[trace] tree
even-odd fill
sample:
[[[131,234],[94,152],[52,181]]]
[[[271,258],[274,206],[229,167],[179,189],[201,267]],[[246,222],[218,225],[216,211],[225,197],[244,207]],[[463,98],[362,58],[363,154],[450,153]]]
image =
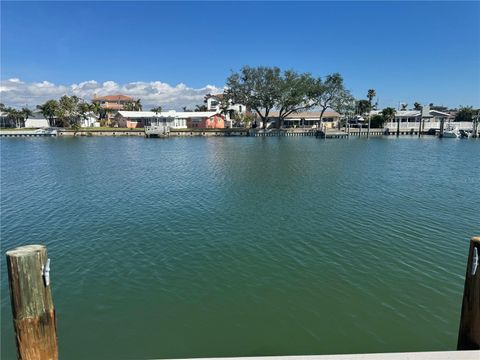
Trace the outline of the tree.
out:
[[[473,116],[474,116],[476,112],[474,110],[472,106],[464,107],[465,106],[460,106],[460,108],[455,117],[455,122],[468,122],[473,121]]]
[[[212,94],[209,93],[204,96],[204,101],[203,99],[204,104],[207,104],[208,100],[208,99],[212,97]]]
[[[93,102],[91,106],[91,111],[98,116],[99,119],[103,119],[106,118],[106,112],[99,102]]]
[[[57,111],[57,117],[60,121],[62,126],[66,127],[70,127],[73,125],[77,124],[80,119],[82,115],[81,112],[85,108],[79,109],[80,99],[76,96],[71,96],[63,95],[58,102],[59,104]]]
[[[193,111],[186,106],[183,106],[182,109],[183,112],[191,112]]]
[[[376,95],[376,91],[373,89],[369,89],[367,93],[367,98],[370,104],[370,107],[372,107],[372,101],[373,99]]]
[[[208,110],[207,106],[205,105],[196,105],[196,107],[194,111],[197,112],[203,112]]]
[[[28,120],[29,117],[33,115],[32,109],[31,111],[29,108],[25,107],[21,109],[21,111],[23,115],[25,121]]]
[[[251,113],[247,113],[249,112],[241,114],[242,113],[235,113],[234,116],[235,124],[234,126],[236,127],[241,126],[246,127],[248,128],[254,119],[254,115]]]
[[[45,118],[49,120],[50,126],[56,126],[56,117],[58,113],[59,105],[59,103],[55,100],[48,100],[48,101],[41,105],[37,105],[37,109],[39,109]]]
[[[416,102],[414,104],[414,110],[421,111],[422,107],[420,103]]]
[[[7,113],[7,118],[11,124],[13,123],[16,128],[18,128],[22,127],[22,123],[24,119],[23,111],[19,110],[18,110],[14,108],[8,107],[3,110]]]
[[[158,106],[151,109],[152,112],[155,112],[156,115],[159,115],[157,114],[162,112],[162,106]]]
[[[371,122],[371,127],[376,128],[382,128],[385,121],[385,118],[381,115],[376,114],[378,115],[373,115],[370,120]]]
[[[78,115],[81,120],[85,120],[88,118],[88,114],[91,113],[92,109],[91,105],[85,102],[80,102],[77,106],[77,111]],[[79,128],[80,126],[78,125],[80,125],[78,121],[74,121],[72,127],[73,127]]]
[[[370,113],[370,112],[373,108],[372,104],[372,100],[376,95],[376,91],[373,89],[369,89],[367,93],[367,96],[369,104],[369,108],[368,112]],[[370,129],[371,125],[371,117],[369,113],[368,115],[368,129]]]
[[[316,104],[321,108],[319,120],[321,122],[324,114],[326,110],[335,104],[340,104],[345,101],[351,98],[351,95],[349,91],[345,89],[342,76],[338,72],[327,76],[323,83],[319,78],[316,83],[316,88],[315,92],[317,97]]]
[[[309,109],[315,106],[317,97],[321,88],[317,84],[317,80],[307,73],[299,74],[292,70],[286,70],[279,80],[279,94],[276,106],[278,108],[279,112],[277,127],[279,128],[283,127],[284,120],[288,115]]]
[[[387,121],[393,121],[395,117],[396,110],[395,109],[391,107],[388,107],[382,110],[382,114],[386,122]]]
[[[402,111],[406,111],[407,109],[408,104],[406,103],[402,103],[401,105],[401,109]]]
[[[332,103],[332,109],[333,109],[342,116],[344,121],[343,122],[345,126],[350,118],[351,118],[355,111],[355,100],[353,96],[351,95],[349,91],[346,91],[344,97],[342,98],[336,98]]]
[[[137,111],[142,111],[143,107],[141,103],[141,99],[139,99],[134,102],[134,110]]]
[[[225,99],[234,103],[244,104],[247,108],[253,110],[260,118],[263,124],[265,130],[267,120],[270,113],[275,107],[280,97],[280,86],[281,82],[280,71],[279,67],[257,67],[253,68],[245,65],[238,73],[232,73],[227,79],[226,84],[227,88],[224,94]]]
[[[133,101],[129,101],[123,104],[123,110],[128,111],[135,111],[135,103]]]
[[[357,108],[357,114],[361,116],[362,116],[370,112],[371,108],[371,105],[369,101],[367,100],[361,100],[357,101],[356,110]]]
[[[395,118],[396,109],[395,111],[395,109],[391,107],[387,107],[382,110],[382,114],[384,118],[384,120],[388,122],[392,122]],[[397,125],[397,136],[399,132],[399,125],[400,123],[398,118]]]

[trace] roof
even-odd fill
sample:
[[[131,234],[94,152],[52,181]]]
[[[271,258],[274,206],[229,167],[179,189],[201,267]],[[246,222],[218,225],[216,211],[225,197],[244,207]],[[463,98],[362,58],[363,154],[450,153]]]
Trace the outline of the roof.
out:
[[[206,112],[176,112],[176,117],[183,118],[188,118],[207,117],[211,117],[215,115],[219,115],[218,112],[214,111],[208,111]]]
[[[308,118],[314,118],[318,119],[320,116],[321,112],[300,112],[298,113],[293,113],[287,116],[286,119]],[[337,112],[333,111],[325,111],[323,115],[323,118],[335,117],[339,117],[340,116]],[[279,112],[273,111],[275,112],[270,112],[268,117],[274,118],[279,116]]]
[[[118,111],[118,115],[119,113],[122,117],[131,118],[148,118],[157,116],[160,117],[168,117],[170,116],[161,115],[165,113],[160,113],[156,114],[155,112],[147,111]]]
[[[421,112],[416,110],[398,110],[395,112],[395,116],[402,117],[413,117],[420,116]]]
[[[442,115],[446,117],[452,116],[451,115],[451,114],[435,110],[430,110],[431,115],[433,113],[435,113],[437,115]]]
[[[215,115],[221,115],[216,112],[212,111],[208,112],[178,112],[174,110],[169,111],[156,113],[151,111],[121,111],[117,112],[123,117],[128,118],[144,118],[161,117],[184,118],[198,118],[211,117]]]
[[[134,101],[134,98],[125,95],[119,94],[115,95],[111,95],[96,97],[98,96],[94,95],[93,100],[115,101]]]
[[[215,98],[220,100],[223,99],[224,95],[223,93],[219,94],[211,94],[210,96],[211,98]]]

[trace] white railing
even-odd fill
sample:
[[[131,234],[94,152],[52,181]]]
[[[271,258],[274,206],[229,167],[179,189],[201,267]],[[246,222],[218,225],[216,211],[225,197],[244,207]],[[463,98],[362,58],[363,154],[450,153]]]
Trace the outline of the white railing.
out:
[[[446,129],[449,125],[452,127],[456,127],[460,130],[473,130],[473,122],[445,122],[444,125]],[[400,122],[400,130],[404,130],[402,131],[413,129],[416,131],[419,129],[419,122]],[[430,129],[440,129],[440,122],[437,121],[433,122],[429,121],[424,123],[423,128],[424,131],[428,131]],[[391,131],[397,129],[397,122],[387,122],[384,124],[384,128],[388,128]]]

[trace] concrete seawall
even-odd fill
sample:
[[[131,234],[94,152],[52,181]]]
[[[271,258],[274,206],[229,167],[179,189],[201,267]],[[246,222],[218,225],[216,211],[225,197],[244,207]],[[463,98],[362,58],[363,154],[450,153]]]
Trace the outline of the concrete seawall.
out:
[[[116,130],[117,131],[97,131],[81,130],[77,131],[69,130],[61,130],[56,134],[59,136],[139,136],[144,137],[145,133],[142,131]]]

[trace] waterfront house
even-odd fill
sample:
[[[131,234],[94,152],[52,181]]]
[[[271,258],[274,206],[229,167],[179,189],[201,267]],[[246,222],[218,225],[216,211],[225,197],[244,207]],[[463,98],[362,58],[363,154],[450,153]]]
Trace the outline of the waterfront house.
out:
[[[6,112],[0,112],[0,128],[6,128],[15,127],[15,125],[13,121],[9,118],[9,114]]]
[[[161,123],[165,125],[166,127],[174,129],[182,129],[187,128],[187,119],[177,116],[177,111],[172,111],[157,113],[149,111],[118,111],[115,116],[115,120],[119,127],[124,128],[143,128],[148,125]]]
[[[224,117],[225,127],[231,128],[235,120],[240,118],[246,114],[247,112],[246,106],[241,104],[235,104],[231,101],[229,101],[229,104],[226,109],[222,109],[222,102],[224,98],[224,94],[215,94],[207,96],[206,101],[207,111],[210,111],[218,113],[223,113]]]
[[[283,126],[286,128],[314,128],[318,126],[320,119],[321,112],[301,112],[297,113],[293,113],[287,116],[284,120]],[[340,114],[332,110],[326,110],[322,116],[322,124],[328,128],[333,128],[337,127],[340,120]],[[270,124],[273,128],[277,124],[279,117],[279,112],[274,111],[269,113],[267,120],[267,124]]]
[[[149,111],[120,111],[115,115],[115,120],[119,127],[124,128],[143,128],[148,125],[161,123],[172,129],[198,128],[207,129],[220,129],[225,127],[224,120],[224,116],[215,112],[178,112],[174,110],[170,110],[171,111],[157,113]]]
[[[99,127],[100,125],[99,121],[98,123],[98,117],[92,112],[90,112],[86,114],[86,116],[81,118],[80,121],[80,127]]]
[[[115,95],[101,96],[97,96],[95,93],[92,99],[92,103],[97,103],[105,110],[106,116],[109,121],[113,119],[117,111],[123,110],[126,104],[128,103],[137,101],[137,99],[132,98],[132,97],[120,94]]]
[[[225,116],[220,114],[215,111],[205,112],[185,112],[177,113],[177,117],[185,120],[188,128],[219,129],[225,128]]]
[[[427,105],[421,110],[400,110],[396,111],[394,121],[385,123],[383,127],[395,130],[400,122],[400,129],[411,129],[418,130],[421,122],[423,123],[422,127],[425,132],[431,129],[438,130],[442,122],[446,122],[451,118],[450,114],[435,110],[431,110]],[[371,112],[371,115],[381,114],[381,111]]]
[[[41,112],[35,111],[29,118],[25,120],[25,128],[49,128],[50,126],[49,120],[45,118]]]

